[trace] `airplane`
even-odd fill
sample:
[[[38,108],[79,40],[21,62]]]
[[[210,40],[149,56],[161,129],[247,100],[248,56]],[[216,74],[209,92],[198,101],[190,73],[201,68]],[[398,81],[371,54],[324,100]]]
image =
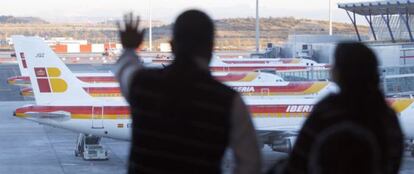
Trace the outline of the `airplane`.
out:
[[[228,64],[222,60],[218,58],[213,58],[209,68],[213,72],[245,72],[263,70],[278,72],[290,72],[294,71],[315,70],[327,70],[331,66],[324,64],[313,64],[314,61],[305,59],[296,63],[292,63],[294,60],[284,62],[276,63],[260,64],[253,61],[256,59],[248,60],[250,59],[230,60],[224,60],[228,62]]]
[[[17,52],[16,50],[16,58],[19,68],[21,75],[19,76],[14,76],[7,79],[7,83],[13,85],[23,86],[26,87],[30,86],[30,80],[28,76],[27,64],[27,60],[25,54],[22,52]],[[115,83],[117,82],[112,73],[108,72],[109,73],[77,73],[76,76],[82,81],[86,83]],[[22,36],[14,36],[17,37],[24,37]]]
[[[119,100],[121,97],[119,90],[119,83],[114,78],[112,73],[83,73],[87,76],[76,77],[79,81],[80,86],[90,95],[94,97],[100,97],[108,99],[112,99]],[[21,73],[24,80],[29,80],[29,83],[25,82],[23,83],[31,85],[29,76],[26,76],[29,74],[28,69],[28,65],[29,59],[33,59],[32,57],[30,58],[27,57],[24,52],[27,51],[17,46],[15,46],[16,57],[19,63],[19,69]],[[33,94],[33,89],[30,87],[25,87],[20,90],[21,95],[25,96],[29,96]],[[58,68],[63,67],[67,68],[65,64],[59,59],[57,55],[53,52],[51,59],[59,60],[57,64],[54,65]],[[12,38],[16,40],[26,38],[23,36],[13,36]],[[94,83],[98,78],[101,83]],[[84,81],[93,82],[91,83],[87,83]]]
[[[316,63],[315,61],[306,59],[250,59],[248,58],[244,59],[240,59],[222,60],[214,56],[210,64],[210,68],[212,72],[232,72],[245,73],[258,71],[265,72],[271,71],[272,72],[300,71],[305,71],[310,69],[315,70],[324,70],[329,69],[329,65]],[[16,58],[21,72],[21,76],[16,76],[8,78],[7,82],[10,84],[28,87],[30,85],[30,81],[27,76],[26,67],[26,59],[24,54],[18,53],[16,51]],[[116,79],[114,78],[112,73],[77,73],[76,76],[81,80],[86,83],[115,83]],[[167,61],[171,63],[172,59],[151,59],[145,58],[143,60],[145,64],[159,64],[160,62]],[[164,66],[165,62],[160,64]]]
[[[53,54],[52,50],[44,45],[42,40],[36,37],[28,37],[26,38],[19,38],[14,41],[18,50],[23,50],[26,55],[34,59],[28,59],[29,74],[34,90],[36,104],[24,106],[16,109],[14,115],[17,117],[33,121],[38,123],[65,129],[77,132],[127,141],[131,141],[131,122],[128,104],[123,100],[118,101],[92,97],[83,90],[80,84],[80,80],[75,77],[67,67],[56,67],[60,60],[51,58]],[[293,98],[274,100],[264,99],[258,100],[245,98],[246,103],[250,109],[253,121],[258,134],[263,143],[270,146],[273,150],[278,151],[286,152],[290,150],[294,142],[294,138],[301,127],[307,116],[311,112],[318,99],[314,98],[309,99]],[[414,138],[414,120],[412,116],[414,113],[414,99],[389,99],[388,103],[396,110],[406,138]]]
[[[329,68],[330,66],[329,64],[325,64],[317,63],[316,61],[308,59],[302,58],[222,58],[218,56],[215,56],[215,59],[219,59],[219,61],[220,61],[227,64],[289,64],[302,65],[318,67],[324,67]],[[169,58],[152,58],[146,59],[144,60],[150,63],[160,64],[164,64],[166,65],[172,63],[173,59],[168,57]]]
[[[223,82],[245,96],[266,97],[279,97],[283,96],[288,97],[322,97],[330,92],[335,90],[334,84],[327,82],[286,82],[279,76],[274,74],[253,72],[241,73],[213,72],[212,75],[218,80]],[[117,83],[87,83],[81,82],[81,85],[88,94],[94,97],[121,97],[121,92]],[[27,72],[27,59],[23,50],[16,50],[18,56],[16,56],[23,66],[20,65],[22,74]],[[33,97],[33,89],[30,87],[21,88],[20,94],[25,97]],[[61,60],[59,63],[54,65],[59,68],[65,66],[66,66]],[[60,60],[56,54],[52,54],[55,59]],[[23,37],[21,36],[15,36],[18,37]]]
[[[89,82],[94,79],[98,79],[102,80],[101,83],[87,83],[78,78],[80,80],[79,82],[83,89],[90,95],[94,97],[104,97],[108,98],[121,97],[119,87],[119,85],[117,81],[110,83],[114,78],[112,73],[87,73],[91,76],[81,76],[81,78]],[[18,49],[16,49],[16,56],[19,63],[19,68],[22,75],[28,75],[28,62],[30,58],[26,57],[24,50],[19,50],[19,47],[14,47]],[[20,94],[25,97],[29,96],[33,96],[33,89],[30,87],[25,87],[21,89]],[[61,61],[60,63],[55,65],[59,68],[66,65]],[[60,60],[56,54],[53,54],[53,59]],[[13,36],[15,39],[24,36]],[[28,76],[19,76],[21,77],[29,79]],[[28,85],[31,83],[23,82],[24,84]],[[109,82],[107,83],[102,83],[104,82]]]
[[[279,76],[274,74],[266,73],[268,74],[263,74],[259,72],[248,72],[238,73],[220,72],[216,72],[212,75],[218,80],[224,82],[231,81],[254,82],[254,81],[261,82],[267,82],[268,80],[273,81],[280,81],[284,80]],[[115,83],[118,82],[114,79],[113,74],[107,73],[77,73],[77,78],[83,82],[88,83]],[[31,83],[29,77],[26,75],[20,76],[15,76],[8,78],[7,83],[11,85],[23,86],[24,87],[29,87]],[[18,66],[22,74],[27,74],[25,68]]]
[[[313,60],[301,58],[229,58],[227,59],[221,59],[222,62],[229,64],[290,64],[311,66],[318,67],[329,67],[329,65],[327,64],[320,64]]]
[[[332,92],[336,91],[337,87],[333,83],[327,82],[289,82],[285,81],[281,78],[272,74],[264,73],[242,73],[238,75],[237,73],[230,73],[225,76],[219,76],[221,75],[213,76],[217,79],[224,81],[225,84],[233,88],[234,90],[247,97],[319,97],[323,97]],[[99,87],[83,87],[84,90],[89,94],[94,97],[120,97],[121,93],[119,87],[109,87],[102,85]],[[33,90],[31,87],[21,88],[20,94],[25,97],[33,97]],[[238,77],[245,77],[243,78],[236,78]],[[236,80],[234,81],[227,81],[229,80]],[[251,76],[250,78],[247,76]]]
[[[83,88],[90,96],[95,97],[122,97],[121,94],[121,92],[119,86],[105,86],[100,84],[99,87],[83,87]],[[20,95],[24,97],[34,97],[33,88],[29,87],[23,87],[25,88],[20,89]]]
[[[250,82],[254,83],[259,82],[268,82],[270,81],[275,82],[284,81],[280,76],[272,74],[261,73],[255,72],[235,73],[221,72],[217,72],[212,75],[218,80],[224,82],[236,81],[239,82]],[[19,67],[20,73],[21,71],[21,76],[17,76],[11,77],[7,80],[8,84],[21,86],[26,87],[22,89],[21,93],[27,96],[29,96],[33,94],[30,87],[30,80],[28,76],[27,63],[26,57],[23,52],[16,52],[16,57]],[[78,79],[86,83],[117,83],[117,81],[114,77],[112,73],[75,73]],[[24,37],[22,36],[14,36],[17,37]],[[58,59],[58,56],[54,56]],[[100,91],[104,91],[101,88]]]
[[[113,74],[109,73],[77,73],[78,79],[86,83],[115,83],[118,82],[114,79]],[[30,80],[28,76],[22,74],[21,76],[16,76],[10,77],[7,79],[7,83],[11,85],[13,85],[25,87],[29,87],[30,85]]]
[[[315,70],[320,70],[329,69],[331,65],[325,64],[321,64],[309,59],[295,58],[237,58],[221,59],[218,57],[213,57],[211,64],[210,63],[210,68],[212,72],[248,72],[260,70],[271,70],[276,72],[280,72],[304,70],[314,69]],[[172,63],[173,59],[149,59],[148,62],[165,65]]]

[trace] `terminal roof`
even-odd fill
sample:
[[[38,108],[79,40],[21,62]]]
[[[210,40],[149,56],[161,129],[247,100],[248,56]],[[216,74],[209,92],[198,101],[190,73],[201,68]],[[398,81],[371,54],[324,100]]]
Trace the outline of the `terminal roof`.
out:
[[[348,3],[339,3],[337,7],[357,14],[365,16],[370,15],[394,14],[414,14],[414,0],[392,0],[388,1],[372,1],[368,2]]]

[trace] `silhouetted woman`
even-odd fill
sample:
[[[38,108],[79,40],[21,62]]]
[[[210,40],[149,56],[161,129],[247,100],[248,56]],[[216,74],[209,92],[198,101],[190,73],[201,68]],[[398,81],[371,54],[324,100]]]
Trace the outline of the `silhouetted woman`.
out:
[[[400,126],[396,114],[388,105],[379,87],[380,80],[379,78],[378,63],[376,57],[372,51],[362,43],[347,42],[338,44],[335,53],[335,60],[332,71],[332,77],[334,82],[341,88],[339,93],[330,95],[317,104],[302,128],[285,168],[285,173],[310,173],[312,166],[309,162],[310,158],[310,152],[315,141],[327,128],[331,128],[346,122],[350,122],[371,132],[379,148],[378,157],[380,173],[395,174],[399,172],[403,149],[403,138]],[[340,154],[355,153],[351,148],[347,148],[347,143],[344,143],[340,151],[330,154],[340,159]],[[353,163],[359,163],[358,159],[354,159]],[[358,166],[349,163],[349,166]],[[362,161],[362,163],[366,162],[368,165],[369,161]]]

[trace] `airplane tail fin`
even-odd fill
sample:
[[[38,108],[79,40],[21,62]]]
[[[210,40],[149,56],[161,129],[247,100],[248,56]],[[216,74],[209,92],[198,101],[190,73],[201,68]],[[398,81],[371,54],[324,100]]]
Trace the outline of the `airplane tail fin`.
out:
[[[20,51],[15,50],[16,59],[18,64],[21,75],[22,76],[28,76],[27,63],[25,54],[22,52],[18,52]],[[20,38],[25,37],[20,35],[15,35],[11,37],[14,38]]]
[[[26,59],[28,74],[30,78],[36,102],[39,105],[51,105],[60,103],[71,104],[89,103],[94,102],[93,98],[85,92],[81,85],[81,83],[68,68],[42,39],[38,37],[29,37],[17,36],[12,38],[13,40],[15,49],[17,53],[22,53]]]

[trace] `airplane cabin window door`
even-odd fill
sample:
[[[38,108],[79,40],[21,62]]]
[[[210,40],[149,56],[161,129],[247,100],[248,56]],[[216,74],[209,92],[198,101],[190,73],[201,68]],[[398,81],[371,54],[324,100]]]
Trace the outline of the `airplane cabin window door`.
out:
[[[262,96],[269,96],[270,94],[270,89],[268,88],[262,88],[261,91]]]
[[[104,128],[103,121],[104,111],[104,107],[100,106],[96,106],[92,107],[92,128],[95,129],[102,129]]]

